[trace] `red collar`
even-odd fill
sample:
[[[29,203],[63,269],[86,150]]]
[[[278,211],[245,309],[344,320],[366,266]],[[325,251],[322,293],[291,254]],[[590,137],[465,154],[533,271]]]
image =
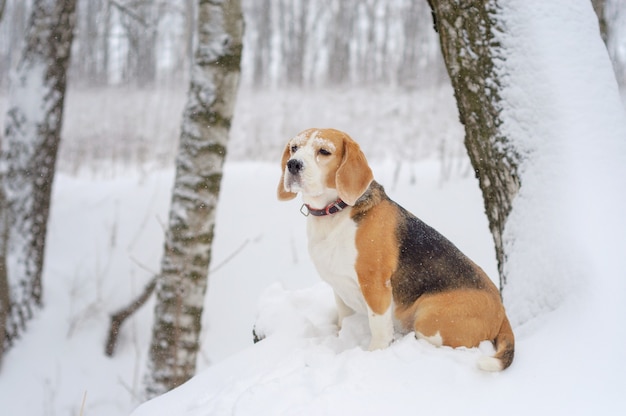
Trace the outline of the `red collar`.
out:
[[[331,215],[341,211],[349,205],[343,201],[339,198],[322,209],[316,209],[312,208],[307,204],[303,204],[300,210],[301,213],[306,216],[310,215],[317,216],[322,216]]]

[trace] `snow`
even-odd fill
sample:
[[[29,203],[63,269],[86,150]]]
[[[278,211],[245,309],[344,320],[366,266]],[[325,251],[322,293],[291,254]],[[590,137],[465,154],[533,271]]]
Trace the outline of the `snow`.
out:
[[[85,396],[85,415],[127,415],[140,416],[380,414],[424,412],[430,414],[625,414],[626,330],[620,319],[626,315],[625,297],[626,197],[626,120],[587,0],[507,1],[507,23],[516,36],[502,40],[513,47],[501,70],[508,69],[511,86],[504,95],[504,125],[529,154],[523,170],[523,186],[507,227],[509,285],[505,289],[505,303],[516,334],[516,357],[511,368],[492,375],[476,369],[477,360],[493,351],[488,343],[476,349],[437,348],[408,334],[384,350],[368,352],[369,330],[364,316],[349,316],[337,335],[332,292],[317,277],[306,250],[305,225],[297,200],[281,203],[275,199],[280,153],[287,139],[258,119],[235,142],[241,147],[246,137],[258,145],[276,148],[275,163],[227,162],[217,216],[216,237],[206,302],[198,375],[180,388],[139,406],[151,326],[152,301],[125,324],[113,359],[103,355],[108,315],[135,297],[158,269],[174,171],[128,172],[111,178],[59,175],[55,182],[44,277],[45,305],[24,336],[5,358],[0,376],[0,401],[3,415],[79,414]],[[456,160],[423,160],[398,164],[390,158],[373,162],[373,172],[391,197],[444,234],[497,280],[494,251],[475,178],[449,173]],[[289,107],[274,103],[266,105],[267,114],[277,114],[287,123],[306,122],[296,131],[313,126],[333,126],[331,113],[320,119],[302,110],[288,118]],[[379,130],[378,140],[361,142],[367,156],[384,154],[384,130]],[[358,123],[345,129],[359,141]],[[253,345],[253,328],[266,339]],[[336,114],[342,125],[352,122],[343,114]],[[362,128],[377,131],[371,121]],[[459,128],[446,126],[441,135]],[[406,123],[419,125],[419,116]]]
[[[44,308],[29,326],[29,330],[5,358],[0,379],[0,398],[6,415],[78,414],[85,393],[86,397],[85,415],[128,415],[140,402],[142,377],[147,358],[153,303],[149,303],[123,326],[115,356],[109,359],[103,355],[109,313],[125,305],[141,291],[151,276],[158,271],[173,176],[173,169],[149,173],[131,172],[112,178],[60,175],[55,183],[44,278]],[[305,239],[305,218],[299,213],[299,201],[280,203],[274,197],[279,174],[278,163],[232,162],[226,164],[222,198],[218,207],[215,245],[207,299],[200,368],[208,368],[252,347],[252,329],[255,322],[274,321],[277,333],[289,333],[289,326],[298,328],[303,319],[311,323],[295,335],[327,335],[333,332],[332,296],[320,282],[308,257]],[[432,160],[398,167],[392,160],[373,167],[392,196],[455,240],[460,247],[495,276],[494,256],[486,220],[482,215],[482,201],[474,179],[456,175],[441,186],[439,161]],[[364,333],[352,333],[346,338],[350,343],[369,342]],[[307,338],[290,340],[281,349],[285,352]],[[463,208],[451,206],[460,198],[464,201]],[[354,331],[366,331],[356,325]]]
[[[622,359],[626,333],[620,317],[624,316],[626,224],[622,217],[626,199],[622,190],[626,188],[626,117],[589,1],[553,1],[500,1],[507,31],[500,35],[507,54],[497,69],[507,74],[510,87],[503,94],[503,125],[525,157],[521,170],[523,186],[513,208],[505,237],[509,255],[509,283],[503,294],[517,337],[514,366],[499,374],[483,374],[474,367],[482,351],[439,349],[415,340],[410,333],[382,351],[366,352],[368,328],[364,316],[351,316],[337,336],[329,290],[321,284],[297,291],[271,286],[260,300],[257,330],[267,336],[265,340],[218,363],[178,389],[141,406],[132,416],[154,415],[287,414],[378,414],[418,409],[433,414],[471,413],[498,414],[505,409],[508,414],[624,414],[626,407],[623,391],[626,360]]]
[[[624,193],[615,190],[626,188],[626,171],[623,165],[626,155],[626,123],[610,62],[601,38],[597,34],[597,21],[589,2],[568,2],[568,8],[556,2],[537,2],[530,8],[520,2],[501,2],[502,7],[511,7],[504,23],[513,33],[500,35],[510,58],[500,63],[499,72],[511,74],[508,80],[514,87],[504,92],[504,130],[523,150],[527,159],[522,165],[523,185],[507,225],[504,238],[510,253],[507,266],[510,282],[504,293],[513,325],[524,322],[540,314],[557,308],[571,296],[590,289],[589,276],[600,274],[608,279],[605,289],[620,282],[614,275],[620,268],[621,256],[606,250],[624,246],[625,228],[618,212],[626,205]],[[550,16],[558,12],[564,21],[555,26],[549,19],[537,19],[536,15]],[[594,247],[603,247],[597,257],[588,255]],[[604,271],[593,270],[601,264]],[[563,240],[568,242],[566,250],[562,245]],[[523,36],[526,42],[519,42],[519,36]]]

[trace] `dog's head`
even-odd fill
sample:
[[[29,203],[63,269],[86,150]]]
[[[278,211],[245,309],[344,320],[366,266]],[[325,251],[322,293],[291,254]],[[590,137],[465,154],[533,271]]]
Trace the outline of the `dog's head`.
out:
[[[332,129],[310,129],[302,132],[288,142],[283,153],[281,164],[282,173],[278,187],[278,200],[291,200],[300,192],[306,201],[314,201],[328,203],[340,198],[349,205],[354,205],[357,199],[366,191],[373,179],[373,175],[365,157],[358,144],[345,133]]]

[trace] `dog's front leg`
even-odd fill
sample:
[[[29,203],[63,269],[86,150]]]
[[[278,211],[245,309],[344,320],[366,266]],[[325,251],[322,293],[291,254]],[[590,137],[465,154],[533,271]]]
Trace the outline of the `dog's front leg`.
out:
[[[368,318],[371,335],[371,341],[369,347],[369,351],[386,348],[393,340],[394,331],[392,313],[392,309],[391,305],[383,314],[377,314],[368,306]]]
[[[336,293],[334,293],[337,310],[338,316],[337,320],[338,330],[341,330],[344,317],[345,318],[353,314],[354,310],[345,304],[342,298]]]

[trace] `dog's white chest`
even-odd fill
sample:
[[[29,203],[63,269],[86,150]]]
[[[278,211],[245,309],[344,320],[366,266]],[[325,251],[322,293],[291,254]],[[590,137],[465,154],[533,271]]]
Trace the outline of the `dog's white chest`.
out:
[[[355,265],[357,257],[357,251],[355,243],[356,225],[349,217],[349,212],[344,211],[331,217],[317,218],[309,218],[307,227],[310,255],[321,278],[331,285],[336,294],[342,299],[347,306],[356,311],[366,312],[366,304],[360,289],[355,269]]]

